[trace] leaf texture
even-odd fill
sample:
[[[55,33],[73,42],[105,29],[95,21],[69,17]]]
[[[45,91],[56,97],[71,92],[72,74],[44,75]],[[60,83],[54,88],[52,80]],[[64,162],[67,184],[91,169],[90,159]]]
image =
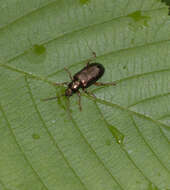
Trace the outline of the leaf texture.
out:
[[[170,184],[170,41],[170,19],[167,6],[159,0],[106,0],[41,0],[37,1],[31,0],[0,0],[0,145],[0,190],[118,190],[170,190]],[[106,70],[101,82],[115,82],[117,86],[93,87],[88,89],[95,94],[96,98],[90,96],[83,93],[81,97],[82,112],[79,112],[77,95],[71,97],[69,102],[64,96],[55,101],[42,102],[41,99],[63,94],[65,87],[55,87],[52,83],[69,81],[69,78],[63,67],[67,67],[73,74],[82,68],[92,56],[92,50],[97,55],[93,61],[103,64]]]

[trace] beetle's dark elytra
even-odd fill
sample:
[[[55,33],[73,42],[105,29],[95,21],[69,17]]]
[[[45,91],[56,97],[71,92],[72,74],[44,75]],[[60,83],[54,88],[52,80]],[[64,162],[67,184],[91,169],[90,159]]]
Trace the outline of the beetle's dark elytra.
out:
[[[87,64],[83,69],[78,72],[73,76],[73,80],[68,84],[68,88],[66,90],[65,95],[67,96],[71,96],[75,93],[81,88],[83,89],[87,88],[93,84],[100,78],[101,78],[104,73],[105,70],[102,64],[96,63],[90,63],[92,64]]]

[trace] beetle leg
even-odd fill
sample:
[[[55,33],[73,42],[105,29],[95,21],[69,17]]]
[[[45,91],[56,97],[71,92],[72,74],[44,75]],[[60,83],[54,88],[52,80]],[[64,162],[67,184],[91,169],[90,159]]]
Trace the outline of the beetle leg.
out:
[[[73,78],[69,70],[65,67],[64,66],[65,71],[69,74],[70,79],[73,80]]]
[[[116,85],[116,83],[112,82],[104,83],[100,82],[96,82],[95,84],[94,82],[94,85],[99,86],[109,86]]]
[[[92,60],[96,58],[96,54],[93,50],[92,53],[93,57],[88,60],[86,65],[88,66],[89,65],[91,61],[94,61]]]
[[[82,111],[81,100],[81,95],[79,91],[77,91],[77,94],[79,99],[78,103],[80,111]]]
[[[92,53],[94,57],[95,59],[96,57],[96,52],[92,51]]]
[[[86,94],[94,97],[95,98],[97,97],[91,92],[84,89],[83,90]]]

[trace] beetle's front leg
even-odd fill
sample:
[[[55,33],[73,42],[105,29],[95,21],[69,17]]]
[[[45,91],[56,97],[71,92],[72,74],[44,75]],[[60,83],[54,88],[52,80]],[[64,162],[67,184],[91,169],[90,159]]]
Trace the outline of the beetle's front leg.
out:
[[[117,84],[113,82],[104,83],[100,82],[96,82],[95,84],[94,82],[94,85],[99,86],[112,86]]]
[[[67,73],[68,73],[71,80],[72,82],[73,78],[70,71],[65,67],[64,68]]]

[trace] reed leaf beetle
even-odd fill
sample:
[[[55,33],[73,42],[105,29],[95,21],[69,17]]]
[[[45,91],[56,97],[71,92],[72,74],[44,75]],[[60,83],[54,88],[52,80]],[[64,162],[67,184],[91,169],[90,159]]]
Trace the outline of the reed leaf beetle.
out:
[[[76,73],[75,73],[73,77],[72,76],[70,72],[67,68],[64,68],[68,73],[71,80],[71,82],[55,83],[54,84],[54,85],[59,86],[67,85],[67,89],[65,90],[65,94],[61,95],[62,96],[70,97],[74,94],[76,93],[78,95],[79,99],[79,107],[80,111],[82,110],[81,105],[81,99],[80,92],[79,90],[81,89],[86,93],[95,97],[92,93],[87,91],[86,89],[93,84],[97,86],[102,86],[115,85],[115,83],[113,82],[107,83],[97,82],[103,75],[105,71],[104,67],[102,64],[94,62],[92,64],[90,59],[85,67]],[[53,97],[45,99],[43,100],[50,100],[58,98],[58,96],[54,97]],[[96,58],[96,55],[93,51],[93,54]]]

